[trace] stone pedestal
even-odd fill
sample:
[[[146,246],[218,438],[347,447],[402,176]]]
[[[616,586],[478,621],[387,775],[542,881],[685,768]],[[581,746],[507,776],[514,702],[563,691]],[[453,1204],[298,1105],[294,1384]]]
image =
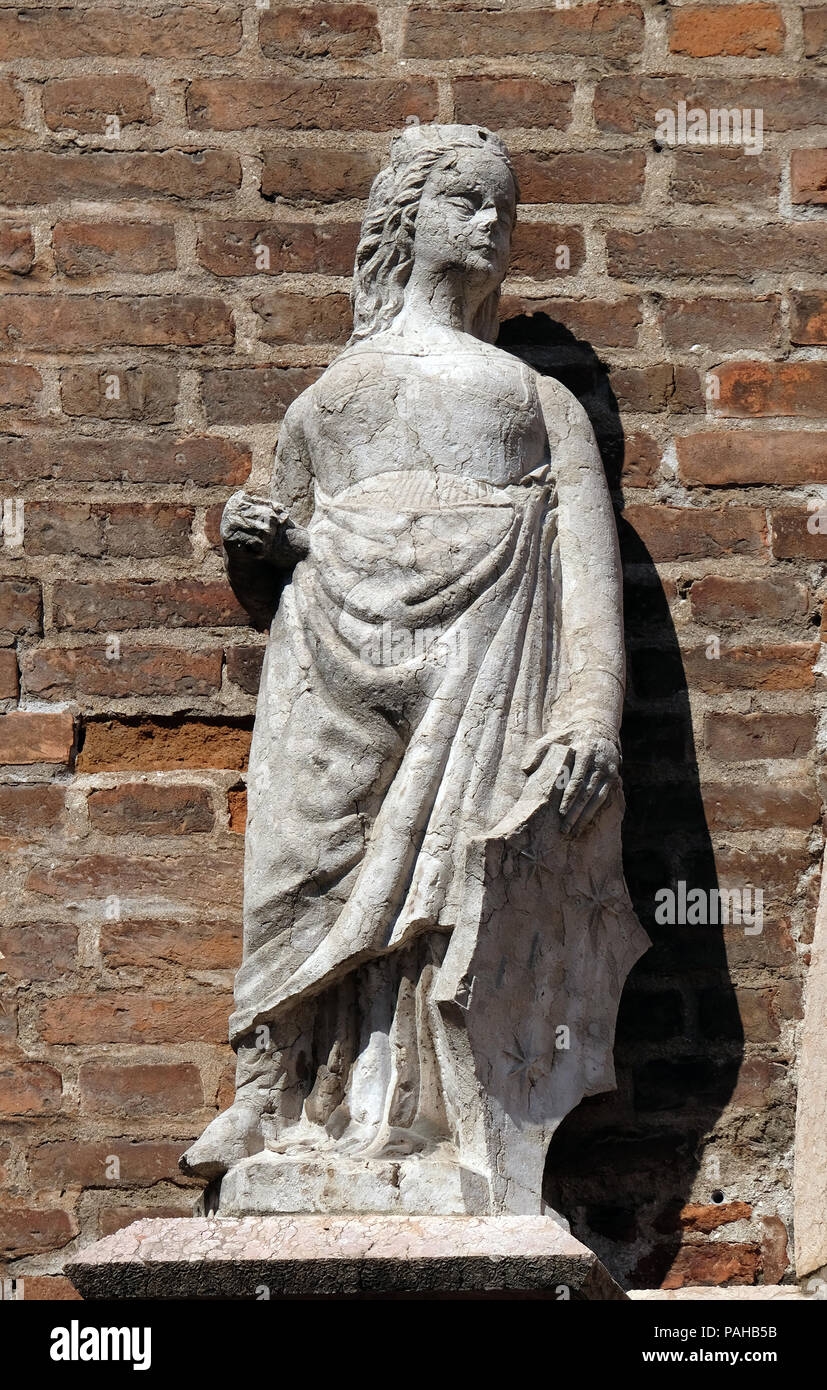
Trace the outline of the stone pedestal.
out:
[[[414,1215],[427,1210],[436,1215],[486,1215],[491,1211],[489,1186],[484,1177],[455,1163],[424,1159],[408,1162],[325,1159],[324,1155],[309,1154],[304,1158],[276,1154],[266,1150],[236,1164],[222,1179],[217,1214],[228,1217],[321,1212],[339,1215],[379,1214]]]
[[[305,1215],[142,1220],[90,1246],[66,1267],[66,1273],[85,1299],[300,1299],[433,1298],[487,1299],[540,1298],[558,1301],[624,1300],[626,1296],[594,1254],[548,1217],[509,1216],[503,1217],[368,1215]]]

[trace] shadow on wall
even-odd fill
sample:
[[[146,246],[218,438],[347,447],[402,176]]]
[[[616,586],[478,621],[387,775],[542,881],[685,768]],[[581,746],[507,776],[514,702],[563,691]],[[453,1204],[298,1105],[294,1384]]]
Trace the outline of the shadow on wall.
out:
[[[659,888],[717,890],[717,875],[700,790],[684,668],[667,600],[651,557],[635,531],[623,520],[620,481],[625,442],[617,404],[604,366],[592,348],[543,313],[514,318],[502,324],[498,344],[564,384],[578,396],[592,420],[616,507],[623,562],[627,663],[627,695],[622,732],[626,810],[623,837],[625,874],[636,910],[654,945],[630,974],[621,1002],[615,1051],[618,1091],[587,1099],[559,1126],[547,1160],[545,1195],[550,1205],[569,1219],[574,1234],[595,1250],[615,1277],[627,1287],[658,1287],[667,1276],[681,1244],[679,1213],[695,1188],[696,1199],[712,1204],[740,1196],[726,1190],[726,1162],[710,1139],[733,1092],[743,1054],[743,1036],[720,925],[657,925],[654,916]]]

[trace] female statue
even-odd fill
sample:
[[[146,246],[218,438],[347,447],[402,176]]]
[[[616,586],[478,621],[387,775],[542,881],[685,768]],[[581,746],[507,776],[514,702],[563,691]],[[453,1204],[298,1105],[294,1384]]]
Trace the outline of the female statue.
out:
[[[507,149],[492,133],[473,126],[412,126],[393,141],[390,163],[373,185],[357,254],[353,292],[354,332],[342,355],[288,409],[279,435],[270,502],[237,493],[227,505],[221,530],[230,579],[251,613],[270,625],[249,768],[243,958],[229,1032],[238,1057],[236,1098],[181,1159],[184,1171],[222,1182],[219,1211],[542,1212],[542,1166],[553,1129],[582,1096],[613,1087],[612,1047],[618,999],[627,973],[648,942],[631,909],[620,863],[619,726],[625,686],[619,568],[614,516],[587,414],[567,390],[493,345],[518,193]]]

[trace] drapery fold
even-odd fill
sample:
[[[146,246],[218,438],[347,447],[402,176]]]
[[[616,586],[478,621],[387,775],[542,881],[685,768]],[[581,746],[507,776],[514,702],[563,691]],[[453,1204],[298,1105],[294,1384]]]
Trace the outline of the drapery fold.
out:
[[[458,477],[395,470],[356,484],[332,499],[317,489],[309,558],[298,566],[271,629],[262,678],[249,773],[244,960],[238,976],[231,1037],[239,1036],[369,957],[394,949],[420,931],[454,925],[468,842],[492,827],[516,802],[527,779],[521,765],[530,742],[542,732],[544,705],[559,683],[559,618],[553,606],[556,526],[553,487],[541,482],[499,488]],[[307,779],[326,778],[328,804],[322,808]]]

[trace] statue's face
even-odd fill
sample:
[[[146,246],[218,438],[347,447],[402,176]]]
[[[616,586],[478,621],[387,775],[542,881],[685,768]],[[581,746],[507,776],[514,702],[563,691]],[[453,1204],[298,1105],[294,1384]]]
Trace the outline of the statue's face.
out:
[[[506,270],[516,209],[516,190],[506,162],[484,150],[461,147],[441,161],[427,179],[418,208],[415,227],[414,254],[417,265],[436,275],[449,270],[464,270],[483,293],[487,294],[502,281]]]

